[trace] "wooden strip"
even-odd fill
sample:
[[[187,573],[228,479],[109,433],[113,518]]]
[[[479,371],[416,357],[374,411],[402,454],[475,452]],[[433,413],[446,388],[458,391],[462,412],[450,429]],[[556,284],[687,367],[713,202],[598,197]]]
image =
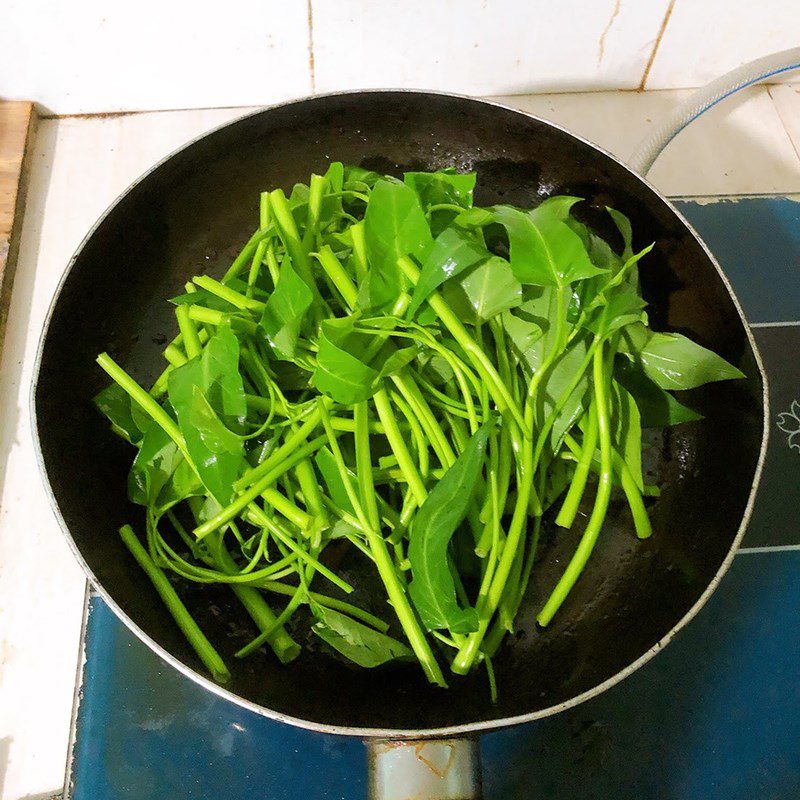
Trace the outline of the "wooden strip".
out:
[[[4,337],[19,246],[19,238],[25,201],[27,169],[26,154],[31,151],[36,124],[36,114],[32,103],[26,101],[0,102],[0,354]]]

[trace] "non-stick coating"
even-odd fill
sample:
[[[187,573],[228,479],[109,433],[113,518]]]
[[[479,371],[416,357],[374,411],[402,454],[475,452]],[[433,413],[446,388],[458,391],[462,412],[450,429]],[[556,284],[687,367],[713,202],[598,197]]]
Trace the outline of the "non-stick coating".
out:
[[[578,532],[546,533],[518,629],[495,660],[500,701],[491,705],[484,671],[465,679],[453,677],[449,692],[429,687],[414,664],[370,670],[353,669],[312,647],[285,668],[266,652],[241,661],[232,655],[256,630],[228,591],[180,589],[191,611],[233,671],[228,690],[266,710],[311,723],[360,728],[420,730],[512,717],[552,707],[596,687],[635,661],[674,627],[704,592],[730,550],[741,523],[756,470],[762,438],[762,383],[756,360],[734,301],[704,249],[667,203],[615,160],[545,122],[477,100],[430,94],[395,92],[326,96],[267,110],[218,129],[177,153],[141,180],[108,212],[76,256],[54,308],[42,350],[35,401],[44,464],[60,513],[91,573],[132,622],[182,663],[203,674],[203,669],[115,533],[128,520],[141,526],[141,512],[126,500],[126,477],[132,449],[114,436],[89,400],[108,381],[93,360],[106,349],[145,384],[161,369],[160,352],[176,331],[172,309],[164,300],[181,292],[184,281],[200,271],[219,276],[255,227],[260,190],[280,186],[286,189],[337,160],[399,175],[405,170],[451,167],[478,171],[477,203],[531,205],[542,196],[563,193],[586,197],[582,213],[591,224],[606,225],[603,206],[610,205],[631,216],[637,247],[657,242],[641,273],[653,327],[685,332],[739,366],[748,378],[695,390],[687,400],[708,414],[704,420],[653,435],[648,460],[664,492],[651,508],[654,536],[638,542],[623,506],[614,504],[587,571],[548,630],[537,630],[533,618],[574,548]],[[391,614],[388,606],[364,596],[383,617]]]

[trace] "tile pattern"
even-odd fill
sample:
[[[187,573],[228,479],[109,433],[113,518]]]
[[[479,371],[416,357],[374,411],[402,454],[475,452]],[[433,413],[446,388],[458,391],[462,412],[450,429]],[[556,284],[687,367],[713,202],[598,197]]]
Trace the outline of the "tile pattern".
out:
[[[800,157],[800,85],[794,84],[787,85],[775,85],[769,87],[769,93],[773,102],[797,153]]]
[[[747,319],[752,323],[767,323],[800,320],[800,198],[736,198],[697,202],[689,200],[675,202],[678,208],[698,231],[725,271],[741,302]]]
[[[110,8],[100,0],[86,0],[74,7],[38,0],[7,0],[0,36],[0,97],[35,100],[58,114],[96,113],[262,104],[307,93],[357,87],[420,87],[483,94],[650,88],[678,88],[702,85],[740,63],[797,44],[800,37],[800,21],[794,0],[764,0],[756,4],[742,0],[647,0],[562,0],[559,4],[540,0],[405,0],[292,0],[232,0],[222,9],[200,8],[186,0],[165,5],[152,0]],[[37,47],[29,47],[31,31],[35,31]]]
[[[647,178],[666,195],[683,195],[746,194],[754,191],[779,194],[800,191],[800,158],[765,87],[753,87],[742,92],[707,112],[677,136],[656,162]],[[557,123],[599,145],[625,161],[659,121],[690,95],[690,91],[666,91],[662,92],[540,95],[527,97],[504,97],[503,102]]]
[[[800,15],[795,0],[772,0],[762,3],[753,3],[748,0],[676,0],[646,83],[646,89],[675,88],[701,86],[744,63],[768,54],[797,46],[800,41]]]
[[[795,325],[755,328],[754,333],[767,370],[770,394],[770,442],[757,503],[743,543],[745,547],[800,545],[800,527],[798,513],[800,506],[800,372],[795,354],[800,353],[800,323]]]
[[[229,0],[223,6],[201,5],[187,0],[165,3],[154,0],[110,5],[99,0],[70,4],[53,3],[48,0],[6,0],[0,37],[0,97],[35,100],[57,115],[138,110],[240,106],[270,103],[312,92],[308,46],[308,10],[306,0]]]
[[[800,553],[740,556],[702,614],[656,659],[603,695],[568,712],[481,738],[486,800],[594,799],[633,797],[648,800],[747,800],[754,797],[793,800],[800,791],[800,696],[795,643],[800,640],[800,622],[795,611],[800,603]],[[87,640],[87,667],[73,775],[72,800],[136,798],[140,800],[198,800],[213,797],[325,800],[366,798],[364,749],[358,740],[310,733],[261,718],[206,693],[171,669],[119,624],[99,599],[93,600]]]
[[[555,4],[542,0],[521,3],[513,0],[442,0],[434,4],[423,0],[392,3],[369,0],[312,1],[316,90],[321,91],[374,87],[426,88],[477,94],[525,94],[535,91],[565,91],[638,87],[667,5],[667,0],[652,0],[646,3],[625,3],[609,0],[588,3],[576,0]]]

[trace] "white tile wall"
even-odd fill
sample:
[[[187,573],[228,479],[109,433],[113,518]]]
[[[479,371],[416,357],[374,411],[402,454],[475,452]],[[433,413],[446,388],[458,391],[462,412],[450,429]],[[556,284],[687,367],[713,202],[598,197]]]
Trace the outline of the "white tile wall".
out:
[[[620,0],[526,0],[395,0],[312,0],[316,86],[319,91],[358,87],[421,87],[477,94],[522,94],[530,92],[638,87],[668,4],[667,0],[624,2]]]
[[[676,0],[647,80],[646,89],[691,87],[699,86],[752,59],[800,45],[800,1],[792,0]]]
[[[56,114],[261,105],[313,92],[359,87],[418,87],[477,94],[516,94],[640,87],[650,57],[655,53],[647,88],[696,87],[749,59],[800,43],[800,3],[796,0],[459,0],[235,0],[215,5],[183,0],[126,3],[86,0],[74,4],[56,0],[5,0],[0,28],[0,97],[34,99]],[[673,10],[659,38],[669,7]]]
[[[235,106],[263,104],[310,93],[307,0],[227,0],[223,4],[176,0],[138,0],[131,2],[36,0],[4,0],[0,28],[0,97],[33,99],[57,114],[129,110]]]

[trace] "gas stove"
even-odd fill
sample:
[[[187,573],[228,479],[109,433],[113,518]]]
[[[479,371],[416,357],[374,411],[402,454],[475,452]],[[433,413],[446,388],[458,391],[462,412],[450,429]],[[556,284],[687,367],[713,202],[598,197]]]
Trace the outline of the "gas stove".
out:
[[[800,792],[800,392],[800,202],[780,197],[761,196],[680,200],[675,202],[717,256],[741,301],[763,356],[770,383],[770,445],[751,523],[733,566],[706,606],[661,655],[604,694],[560,715],[481,737],[486,800],[636,798],[640,800],[795,800]],[[359,740],[312,733],[266,719],[206,692],[162,661],[126,629],[98,596],[88,596],[84,632],[85,657],[76,704],[67,794],[72,800],[254,798],[274,800],[358,800],[366,797],[366,756]]]

